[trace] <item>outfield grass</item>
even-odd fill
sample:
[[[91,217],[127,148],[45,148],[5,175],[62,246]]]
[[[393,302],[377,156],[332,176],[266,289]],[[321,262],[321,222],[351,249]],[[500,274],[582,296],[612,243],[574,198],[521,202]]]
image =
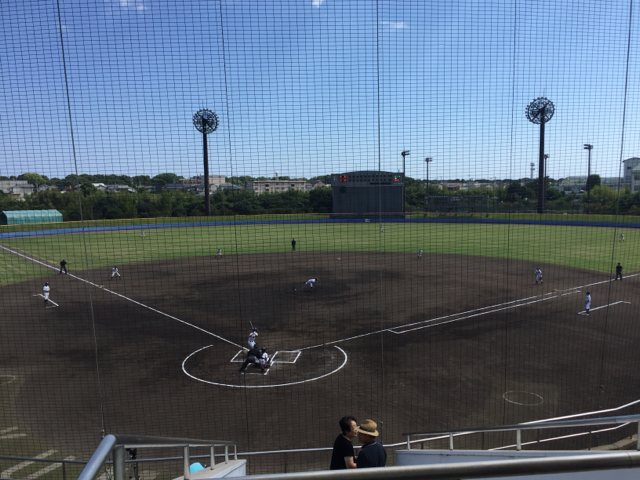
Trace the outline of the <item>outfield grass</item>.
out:
[[[5,240],[2,244],[56,266],[63,257],[72,271],[147,261],[213,255],[219,247],[225,255],[290,251],[292,237],[297,240],[297,251],[379,251],[415,253],[420,248],[426,253],[436,253],[495,257],[571,266],[609,273],[616,262],[620,261],[627,272],[640,270],[640,237],[635,230],[589,227],[526,225],[387,223],[382,234],[377,223],[341,224],[318,224],[242,225],[219,227],[184,227],[147,230],[144,240],[138,230],[66,235],[53,235]],[[1,285],[49,275],[51,271],[2,251],[0,256]],[[619,242],[615,237],[621,232],[625,232],[626,242]]]

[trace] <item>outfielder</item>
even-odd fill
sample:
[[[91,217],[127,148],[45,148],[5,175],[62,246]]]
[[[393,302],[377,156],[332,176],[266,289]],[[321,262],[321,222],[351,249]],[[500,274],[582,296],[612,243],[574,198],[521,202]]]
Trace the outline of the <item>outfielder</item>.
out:
[[[585,302],[585,306],[586,314],[589,315],[589,313],[591,305],[591,296],[589,291],[586,292]]]
[[[625,240],[624,235],[625,234],[621,233],[619,239],[621,240],[619,241],[623,241]]]
[[[118,269],[115,265],[112,269],[111,277],[110,280],[111,280],[115,277],[117,277],[118,281],[121,277],[121,276],[118,271]]]
[[[217,257],[222,257],[223,254],[222,253],[221,249],[218,249],[215,257],[216,257],[217,260],[219,258]]]
[[[543,278],[541,269],[537,268],[535,271],[535,276],[536,286],[540,281],[540,284],[543,284]]]
[[[45,282],[43,289],[44,304],[45,308],[47,306],[49,301],[50,287],[48,282]]]
[[[312,291],[314,283],[318,280],[316,278],[312,278],[303,283],[303,285],[309,285]]]

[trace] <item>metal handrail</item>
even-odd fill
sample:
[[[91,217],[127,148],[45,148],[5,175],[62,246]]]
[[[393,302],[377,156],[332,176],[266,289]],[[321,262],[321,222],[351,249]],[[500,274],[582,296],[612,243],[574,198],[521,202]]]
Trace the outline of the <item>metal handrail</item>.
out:
[[[437,437],[441,439],[449,437],[449,450],[454,450],[454,437],[479,433],[512,431],[516,431],[516,448],[519,452],[522,446],[521,435],[523,430],[533,430],[557,428],[572,428],[586,426],[619,424],[620,425],[634,423],[638,423],[638,432],[636,449],[640,451],[640,415],[628,415],[624,416],[607,417],[591,419],[568,420],[554,421],[536,422],[497,426],[466,429],[455,429],[443,431],[431,432],[418,432],[404,433],[401,435],[407,438],[407,449],[411,449],[411,437],[420,436]],[[422,439],[417,441],[425,441],[436,440],[434,439]]]
[[[252,480],[410,480],[475,478],[525,476],[559,473],[584,472],[589,471],[640,468],[640,452],[589,454],[577,456],[551,457],[528,459],[429,465],[376,468],[269,475],[260,475],[252,476]]]
[[[210,447],[210,469],[213,470],[215,465],[215,458],[214,451],[215,447],[225,446],[225,463],[229,462],[229,446],[234,448],[234,460],[237,460],[237,448],[235,442],[191,439],[182,438],[126,435],[107,435],[103,439],[87,464],[79,476],[77,480],[95,480],[98,476],[109,455],[113,455],[114,480],[125,480],[125,448],[156,448],[179,447],[183,449],[183,468],[185,480],[190,480],[190,447]]]

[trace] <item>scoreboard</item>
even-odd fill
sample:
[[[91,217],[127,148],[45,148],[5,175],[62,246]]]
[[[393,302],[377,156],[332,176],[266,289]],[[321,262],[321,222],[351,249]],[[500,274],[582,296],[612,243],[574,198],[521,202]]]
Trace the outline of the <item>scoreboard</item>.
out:
[[[403,210],[402,206],[404,185],[404,176],[400,173],[377,171],[357,171],[331,175],[331,184],[333,191],[333,213],[362,215],[391,214],[401,215]]]

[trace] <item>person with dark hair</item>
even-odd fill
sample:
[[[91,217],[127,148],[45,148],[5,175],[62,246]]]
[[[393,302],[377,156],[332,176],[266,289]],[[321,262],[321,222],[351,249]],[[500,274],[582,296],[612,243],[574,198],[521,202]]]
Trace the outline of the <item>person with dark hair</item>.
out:
[[[618,278],[622,281],[623,280],[622,275],[622,270],[623,268],[619,262],[616,267],[616,275],[615,279],[617,282]]]
[[[295,251],[296,247],[296,240],[294,239],[293,238],[291,242],[292,250]]]
[[[357,459],[357,468],[364,468],[385,467],[387,455],[383,445],[376,441],[379,434],[377,430],[377,425],[373,420],[367,419],[362,422],[356,429],[359,440],[363,445]]]
[[[60,270],[59,274],[63,274],[63,271],[65,274],[69,274],[68,273],[66,266],[67,263],[65,259],[62,259],[60,263]]]
[[[50,287],[48,282],[45,282],[44,286],[43,287],[43,295],[42,295],[44,299],[44,306],[47,307],[49,301]]]
[[[354,449],[351,440],[357,435],[356,430],[357,420],[352,416],[346,416],[340,419],[339,424],[342,432],[336,439],[334,443],[330,467],[330,470],[336,470],[356,468]]]

